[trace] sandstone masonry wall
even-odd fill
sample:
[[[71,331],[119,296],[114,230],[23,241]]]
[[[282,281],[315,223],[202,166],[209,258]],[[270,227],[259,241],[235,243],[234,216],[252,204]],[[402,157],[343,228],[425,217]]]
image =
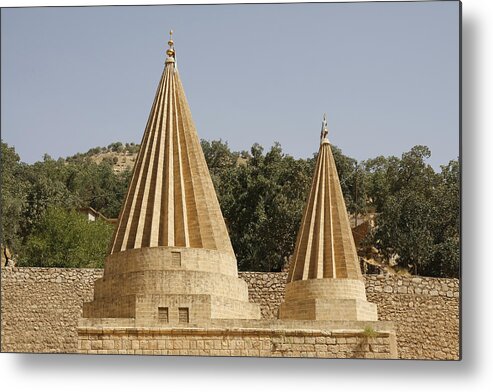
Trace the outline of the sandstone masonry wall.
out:
[[[178,329],[141,329],[110,328],[93,330],[82,330],[78,342],[78,352],[88,354],[123,354],[231,356],[288,357],[345,358],[396,359],[396,347],[395,336],[385,332],[375,332],[372,337],[365,336],[361,332],[341,331],[280,330],[244,329]]]
[[[92,300],[94,280],[102,276],[103,270],[83,269],[11,268],[2,268],[1,295],[2,316],[1,351],[30,352],[77,352],[77,321],[81,314],[82,303]],[[377,275],[366,275],[366,288],[369,301],[377,304],[379,320],[395,322],[398,348],[400,358],[413,359],[459,359],[459,283],[457,279],[445,279],[418,277],[401,277]],[[260,304],[262,319],[276,319],[278,308],[283,298],[286,273],[243,272],[239,274],[248,284],[250,301]]]

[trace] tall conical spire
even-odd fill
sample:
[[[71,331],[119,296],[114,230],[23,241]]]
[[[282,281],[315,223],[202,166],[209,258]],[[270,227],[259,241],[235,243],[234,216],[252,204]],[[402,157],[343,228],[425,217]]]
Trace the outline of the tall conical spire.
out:
[[[234,254],[213,185],[201,147],[175,63],[175,50],[171,30],[165,66],[149,117],[125,201],[121,212],[111,248],[111,253],[137,248],[164,246],[203,248],[224,251]]]
[[[325,114],[322,124],[321,141],[310,193],[295,247],[294,260],[289,275],[289,281],[322,278],[344,278],[359,279],[361,275],[357,254],[335,163],[327,136],[328,130]]]
[[[246,282],[238,278],[237,263],[204,156],[176,66],[174,43],[171,35],[165,65],[144,134],[125,201],[122,208],[109,255],[105,259],[104,276],[95,282],[94,301],[84,304],[83,317],[93,319],[108,318],[125,319],[133,325],[147,326],[154,325],[163,326],[207,323],[215,319],[259,319],[260,306],[248,302],[248,288]]]

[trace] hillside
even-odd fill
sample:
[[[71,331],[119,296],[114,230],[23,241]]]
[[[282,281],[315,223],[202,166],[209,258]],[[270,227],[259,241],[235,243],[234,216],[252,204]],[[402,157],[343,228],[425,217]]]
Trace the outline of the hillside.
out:
[[[109,151],[107,150],[91,156],[89,158],[96,163],[99,164],[104,161],[107,160],[113,164],[113,168],[114,172],[118,174],[127,170],[132,170],[138,153],[137,152],[133,153],[127,151],[119,152]]]
[[[95,163],[99,164],[106,161],[112,164],[114,173],[119,174],[127,170],[131,171],[135,164],[140,146],[133,143],[126,143],[116,142],[104,147],[98,147],[92,148],[85,153],[79,153],[73,156],[68,157],[64,160],[68,162],[75,161],[86,158]],[[241,165],[247,165],[248,158],[238,153],[236,159],[236,164]]]
[[[85,153],[79,153],[73,156],[67,157],[65,160],[69,162],[80,160],[86,158],[93,162],[99,164],[106,161],[112,164],[114,173],[117,174],[121,173],[127,170],[132,170],[135,163],[140,146],[133,143],[126,143],[116,142],[104,147],[98,147],[92,148]]]

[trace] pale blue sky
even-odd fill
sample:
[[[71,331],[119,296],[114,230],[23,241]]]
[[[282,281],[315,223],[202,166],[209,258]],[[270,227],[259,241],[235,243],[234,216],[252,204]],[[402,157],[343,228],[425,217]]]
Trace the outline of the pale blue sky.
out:
[[[168,29],[173,28],[179,69],[200,138],[223,139],[235,150],[247,150],[255,141],[269,148],[277,140],[286,152],[296,157],[309,157],[317,150],[322,113],[327,112],[331,141],[343,149],[344,153],[360,160],[381,155],[399,155],[417,144],[428,145],[432,151],[430,162],[435,168],[457,157],[459,152],[459,3],[446,2],[386,3],[164,6],[3,9],[1,17],[1,123],[3,140],[14,146],[25,163],[40,160],[45,152],[56,158],[115,142],[140,142],[164,63]]]

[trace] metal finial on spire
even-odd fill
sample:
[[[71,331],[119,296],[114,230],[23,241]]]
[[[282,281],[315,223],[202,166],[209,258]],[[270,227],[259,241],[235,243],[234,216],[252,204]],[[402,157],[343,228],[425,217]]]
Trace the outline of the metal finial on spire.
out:
[[[327,136],[328,136],[328,129],[327,122],[326,113],[324,113],[322,124],[321,137],[321,144],[325,143],[329,143]]]
[[[173,32],[173,30],[170,30],[169,35],[170,33],[170,37],[168,43],[169,47],[166,52],[168,57],[166,61],[166,62],[170,62],[174,61],[175,57],[174,42],[172,38]]]
[[[168,44],[171,48],[174,44],[174,43],[172,39],[173,31],[174,30],[170,30],[169,35],[170,33],[170,38],[168,42]]]

